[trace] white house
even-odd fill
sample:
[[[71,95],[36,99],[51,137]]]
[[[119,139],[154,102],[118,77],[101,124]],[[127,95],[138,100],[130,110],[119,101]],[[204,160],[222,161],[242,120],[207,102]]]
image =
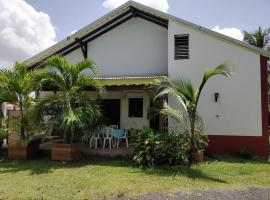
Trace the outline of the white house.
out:
[[[130,1],[51,47],[25,61],[31,68],[37,67],[53,54],[59,54],[65,56],[71,63],[76,63],[85,58],[93,59],[100,68],[100,80],[107,86],[110,92],[104,101],[104,111],[110,123],[117,123],[123,128],[140,128],[144,126],[163,126],[161,119],[150,120],[147,117],[147,112],[150,105],[149,86],[156,80],[161,80],[165,78],[174,79],[182,77],[191,79],[194,84],[199,84],[204,71],[208,67],[214,67],[226,61],[230,61],[234,66],[233,77],[216,77],[210,80],[207,84],[199,104],[199,113],[203,120],[205,133],[207,133],[210,140],[209,151],[216,153],[228,153],[238,151],[246,147],[254,154],[264,156],[268,155],[268,111],[267,88],[267,59],[270,55],[261,49],[175,17],[137,3]],[[170,105],[176,106],[175,98],[167,97]],[[220,93],[217,103],[214,98],[214,93]],[[168,127],[173,126],[173,120],[168,120]]]

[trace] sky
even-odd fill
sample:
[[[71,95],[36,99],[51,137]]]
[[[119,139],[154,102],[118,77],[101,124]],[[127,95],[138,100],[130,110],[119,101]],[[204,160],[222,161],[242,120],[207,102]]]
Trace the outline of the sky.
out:
[[[82,28],[117,7],[126,2],[128,0],[0,0],[0,67],[11,67],[16,60],[21,61],[27,59],[70,35],[72,33]],[[202,26],[235,38],[241,40],[243,39],[242,30],[253,31],[260,26],[264,28],[270,27],[270,0],[176,0],[134,0],[138,2]]]

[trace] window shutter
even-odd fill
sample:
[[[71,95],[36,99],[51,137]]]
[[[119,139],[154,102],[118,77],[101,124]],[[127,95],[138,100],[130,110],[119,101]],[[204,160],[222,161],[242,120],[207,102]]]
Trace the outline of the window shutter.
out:
[[[189,35],[175,35],[175,60],[186,59],[190,58],[189,57]]]

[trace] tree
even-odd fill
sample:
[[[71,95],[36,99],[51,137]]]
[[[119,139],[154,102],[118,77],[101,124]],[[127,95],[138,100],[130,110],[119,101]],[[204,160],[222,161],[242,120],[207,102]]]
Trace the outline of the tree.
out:
[[[201,124],[201,120],[197,113],[197,109],[200,97],[200,96],[207,81],[211,78],[218,75],[230,76],[230,70],[226,64],[222,64],[217,67],[213,69],[206,70],[203,77],[198,89],[194,87],[190,80],[182,79],[174,80],[170,80],[161,84],[157,89],[157,94],[154,99],[161,97],[165,95],[171,95],[175,97],[180,104],[183,109],[175,109],[170,106],[166,103],[165,103],[164,107],[161,111],[161,113],[170,117],[178,122],[178,123],[186,125],[186,122],[188,122],[188,126],[187,130],[190,134],[190,151],[191,153],[196,150],[196,145],[195,141],[196,137],[196,128]]]
[[[256,29],[254,32],[250,32],[244,31],[244,41],[252,45],[263,49],[268,50],[270,51],[270,45],[269,47],[270,37],[270,28],[266,29],[263,30],[260,26],[257,31]]]
[[[263,49],[270,52],[270,28],[263,30],[262,29],[260,26],[259,29],[254,31],[255,32],[250,32],[244,31],[244,41],[245,41],[252,45]],[[268,72],[268,85],[270,82],[270,78],[269,80],[270,74],[270,63],[269,60],[267,64]]]
[[[33,102],[32,93],[36,90],[38,85],[35,84],[34,80],[36,71],[29,71],[28,66],[22,63],[16,62],[14,69],[0,69],[0,102],[7,102],[15,104],[19,107],[19,129],[21,139],[24,140],[28,138],[30,134],[28,127],[29,121],[28,115],[30,110],[31,105]]]
[[[49,133],[56,129],[62,129],[65,143],[73,143],[75,140],[75,134],[86,122],[90,124],[97,120],[101,114],[99,107],[95,98],[85,91],[86,88],[96,90],[100,95],[103,90],[103,88],[99,86],[97,82],[94,78],[97,74],[96,69],[96,65],[91,61],[86,59],[77,64],[69,64],[66,59],[57,55],[48,59],[48,60],[44,65],[44,70],[39,75],[39,80],[41,80],[41,85],[46,85],[50,87],[57,88],[58,93],[40,97],[36,107],[36,113],[39,119],[43,116],[48,114],[49,109],[52,111],[52,116],[48,122],[47,131]]]

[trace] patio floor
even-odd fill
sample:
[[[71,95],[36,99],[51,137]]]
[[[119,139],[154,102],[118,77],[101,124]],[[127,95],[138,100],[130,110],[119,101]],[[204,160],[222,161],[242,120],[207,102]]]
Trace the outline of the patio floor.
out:
[[[131,147],[121,146],[118,148],[113,148],[109,149],[108,147],[104,148],[104,149],[100,147],[96,149],[94,148],[89,148],[89,146],[84,144],[81,144],[81,151],[83,155],[96,156],[117,157],[115,156],[127,157],[131,157],[133,154],[133,148]],[[38,146],[41,151],[50,152],[52,147],[53,142],[44,142],[46,143],[42,143]]]

